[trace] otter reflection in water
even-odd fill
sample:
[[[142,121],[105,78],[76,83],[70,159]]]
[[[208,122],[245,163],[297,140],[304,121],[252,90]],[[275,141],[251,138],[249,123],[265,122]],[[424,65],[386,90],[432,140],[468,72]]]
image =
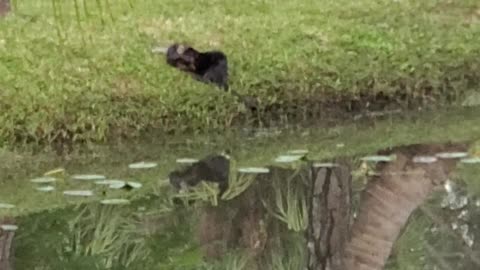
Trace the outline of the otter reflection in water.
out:
[[[172,171],[169,175],[169,180],[172,186],[179,190],[184,186],[195,186],[203,181],[218,183],[220,194],[219,192],[219,197],[227,190],[228,186],[230,163],[228,156],[222,155],[209,155],[201,160],[190,165],[183,169]]]

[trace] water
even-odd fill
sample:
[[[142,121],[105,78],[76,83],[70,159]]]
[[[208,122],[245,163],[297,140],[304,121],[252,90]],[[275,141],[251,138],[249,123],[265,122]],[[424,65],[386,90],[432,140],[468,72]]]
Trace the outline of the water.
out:
[[[316,191],[350,198],[349,206],[335,209],[352,209],[349,213],[331,212],[353,222],[362,219],[362,213],[374,206],[392,210],[392,216],[382,222],[399,221],[411,215],[407,225],[398,232],[393,250],[387,254],[386,269],[478,269],[480,265],[480,227],[480,185],[477,178],[480,172],[480,164],[476,163],[477,148],[475,139],[479,133],[476,109],[462,109],[376,120],[355,121],[330,128],[315,127],[266,130],[245,133],[173,138],[149,136],[140,140],[79,149],[66,160],[47,152],[29,154],[25,151],[13,152],[5,150],[0,154],[0,212],[3,226],[0,235],[0,249],[4,255],[10,249],[9,260],[15,262],[14,269],[248,269],[301,269],[313,261],[311,252],[315,246],[304,232],[318,227],[313,218],[326,205],[341,206],[344,202],[331,199],[318,203],[312,200],[313,184],[321,188]],[[227,152],[230,160],[230,189],[219,199],[216,183],[204,182],[186,192],[179,193],[169,184],[168,175],[172,170],[184,168],[208,155]],[[333,235],[330,248],[334,250],[341,241],[345,224],[333,218],[334,230],[325,235]],[[371,198],[373,206],[362,208],[362,202],[365,198],[366,183],[377,183],[381,192]],[[336,183],[341,183],[351,175],[351,196],[334,189]],[[402,152],[412,161],[401,167],[398,162],[404,162]],[[389,192],[382,183],[402,183],[391,187]],[[417,162],[419,157],[435,157],[427,162]],[[430,179],[422,183],[427,166]],[[387,154],[377,151],[397,146]],[[15,235],[12,246],[7,240],[8,235]],[[453,141],[460,144],[449,146],[446,141]],[[0,269],[8,269],[4,259]],[[369,224],[359,223],[358,227],[367,228]],[[447,182],[443,172],[450,171]],[[377,260],[385,255],[378,251]],[[424,144],[402,148],[415,143]],[[177,162],[180,158],[191,162]],[[320,209],[312,214],[311,208]],[[382,231],[377,223],[375,230]]]

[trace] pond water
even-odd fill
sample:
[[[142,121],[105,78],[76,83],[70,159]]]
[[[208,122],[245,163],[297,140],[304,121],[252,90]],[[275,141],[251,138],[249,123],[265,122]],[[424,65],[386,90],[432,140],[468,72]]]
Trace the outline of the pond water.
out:
[[[46,151],[33,154],[27,151],[3,150],[0,155],[0,269],[285,269],[305,269],[315,262],[314,240],[323,243],[322,235],[328,235],[329,248],[337,250],[350,225],[352,239],[358,236],[357,230],[373,228],[386,235],[382,241],[393,244],[386,254],[376,253],[375,260],[386,260],[385,269],[480,269],[480,183],[477,178],[480,172],[479,152],[476,139],[480,133],[477,117],[479,110],[474,107],[428,113],[354,121],[329,128],[316,126],[297,128],[262,129],[224,134],[171,137],[150,136],[136,141],[116,142],[109,145],[81,146],[66,159]],[[169,173],[179,170],[180,180],[198,185],[177,189],[169,182]],[[342,222],[319,215],[324,206],[332,206],[333,215],[340,215]],[[219,196],[219,188],[226,174],[229,188]],[[322,200],[315,202],[316,184],[323,185],[318,191]],[[330,190],[333,183],[344,183],[338,191]],[[332,225],[328,233],[322,234],[325,223]],[[374,226],[368,222],[377,218],[381,220]],[[208,155],[214,155],[217,159],[204,161]],[[347,252],[353,252],[354,248],[347,244]],[[345,196],[341,201],[330,198]],[[319,227],[319,238],[314,238]]]

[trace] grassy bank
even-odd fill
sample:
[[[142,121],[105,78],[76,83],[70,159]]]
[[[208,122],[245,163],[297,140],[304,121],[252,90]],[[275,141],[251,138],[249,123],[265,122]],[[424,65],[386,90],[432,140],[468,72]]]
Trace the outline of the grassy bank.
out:
[[[330,94],[355,98],[360,92],[392,94],[399,91],[408,97],[427,96],[436,103],[462,99],[465,93],[477,90],[480,76],[480,6],[476,0],[455,1],[433,0],[417,1],[367,0],[359,2],[347,0],[294,1],[213,1],[209,0],[183,1],[92,1],[43,1],[14,1],[15,13],[0,22],[0,144],[22,141],[51,141],[61,136],[90,141],[104,140],[112,135],[133,136],[148,128],[180,131],[188,129],[220,129],[233,124],[245,114],[244,110],[231,96],[196,82],[167,66],[162,57],[149,53],[154,44],[164,45],[176,41],[186,41],[201,49],[220,48],[228,54],[231,70],[231,86],[239,92],[258,96],[264,108],[292,103],[306,105],[325,100]],[[315,108],[305,107],[302,112],[306,114]]]

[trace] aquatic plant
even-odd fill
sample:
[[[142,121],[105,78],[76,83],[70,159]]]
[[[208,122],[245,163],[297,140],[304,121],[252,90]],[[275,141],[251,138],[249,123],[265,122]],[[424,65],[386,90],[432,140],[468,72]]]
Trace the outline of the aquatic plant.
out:
[[[288,228],[296,232],[304,231],[308,225],[308,214],[307,199],[305,195],[305,188],[300,173],[304,168],[300,167],[295,170],[285,179],[282,178],[272,179],[273,186],[275,197],[274,206],[269,205],[264,199],[263,203],[270,213],[279,220],[287,224]]]
[[[91,204],[92,205],[79,206],[79,215],[69,222],[69,238],[66,239],[72,253],[78,256],[98,256],[102,258],[102,262],[104,269],[108,269],[120,266],[128,266],[135,261],[141,261],[147,258],[150,254],[144,237],[137,227],[137,221],[133,212],[128,212],[123,206]]]

